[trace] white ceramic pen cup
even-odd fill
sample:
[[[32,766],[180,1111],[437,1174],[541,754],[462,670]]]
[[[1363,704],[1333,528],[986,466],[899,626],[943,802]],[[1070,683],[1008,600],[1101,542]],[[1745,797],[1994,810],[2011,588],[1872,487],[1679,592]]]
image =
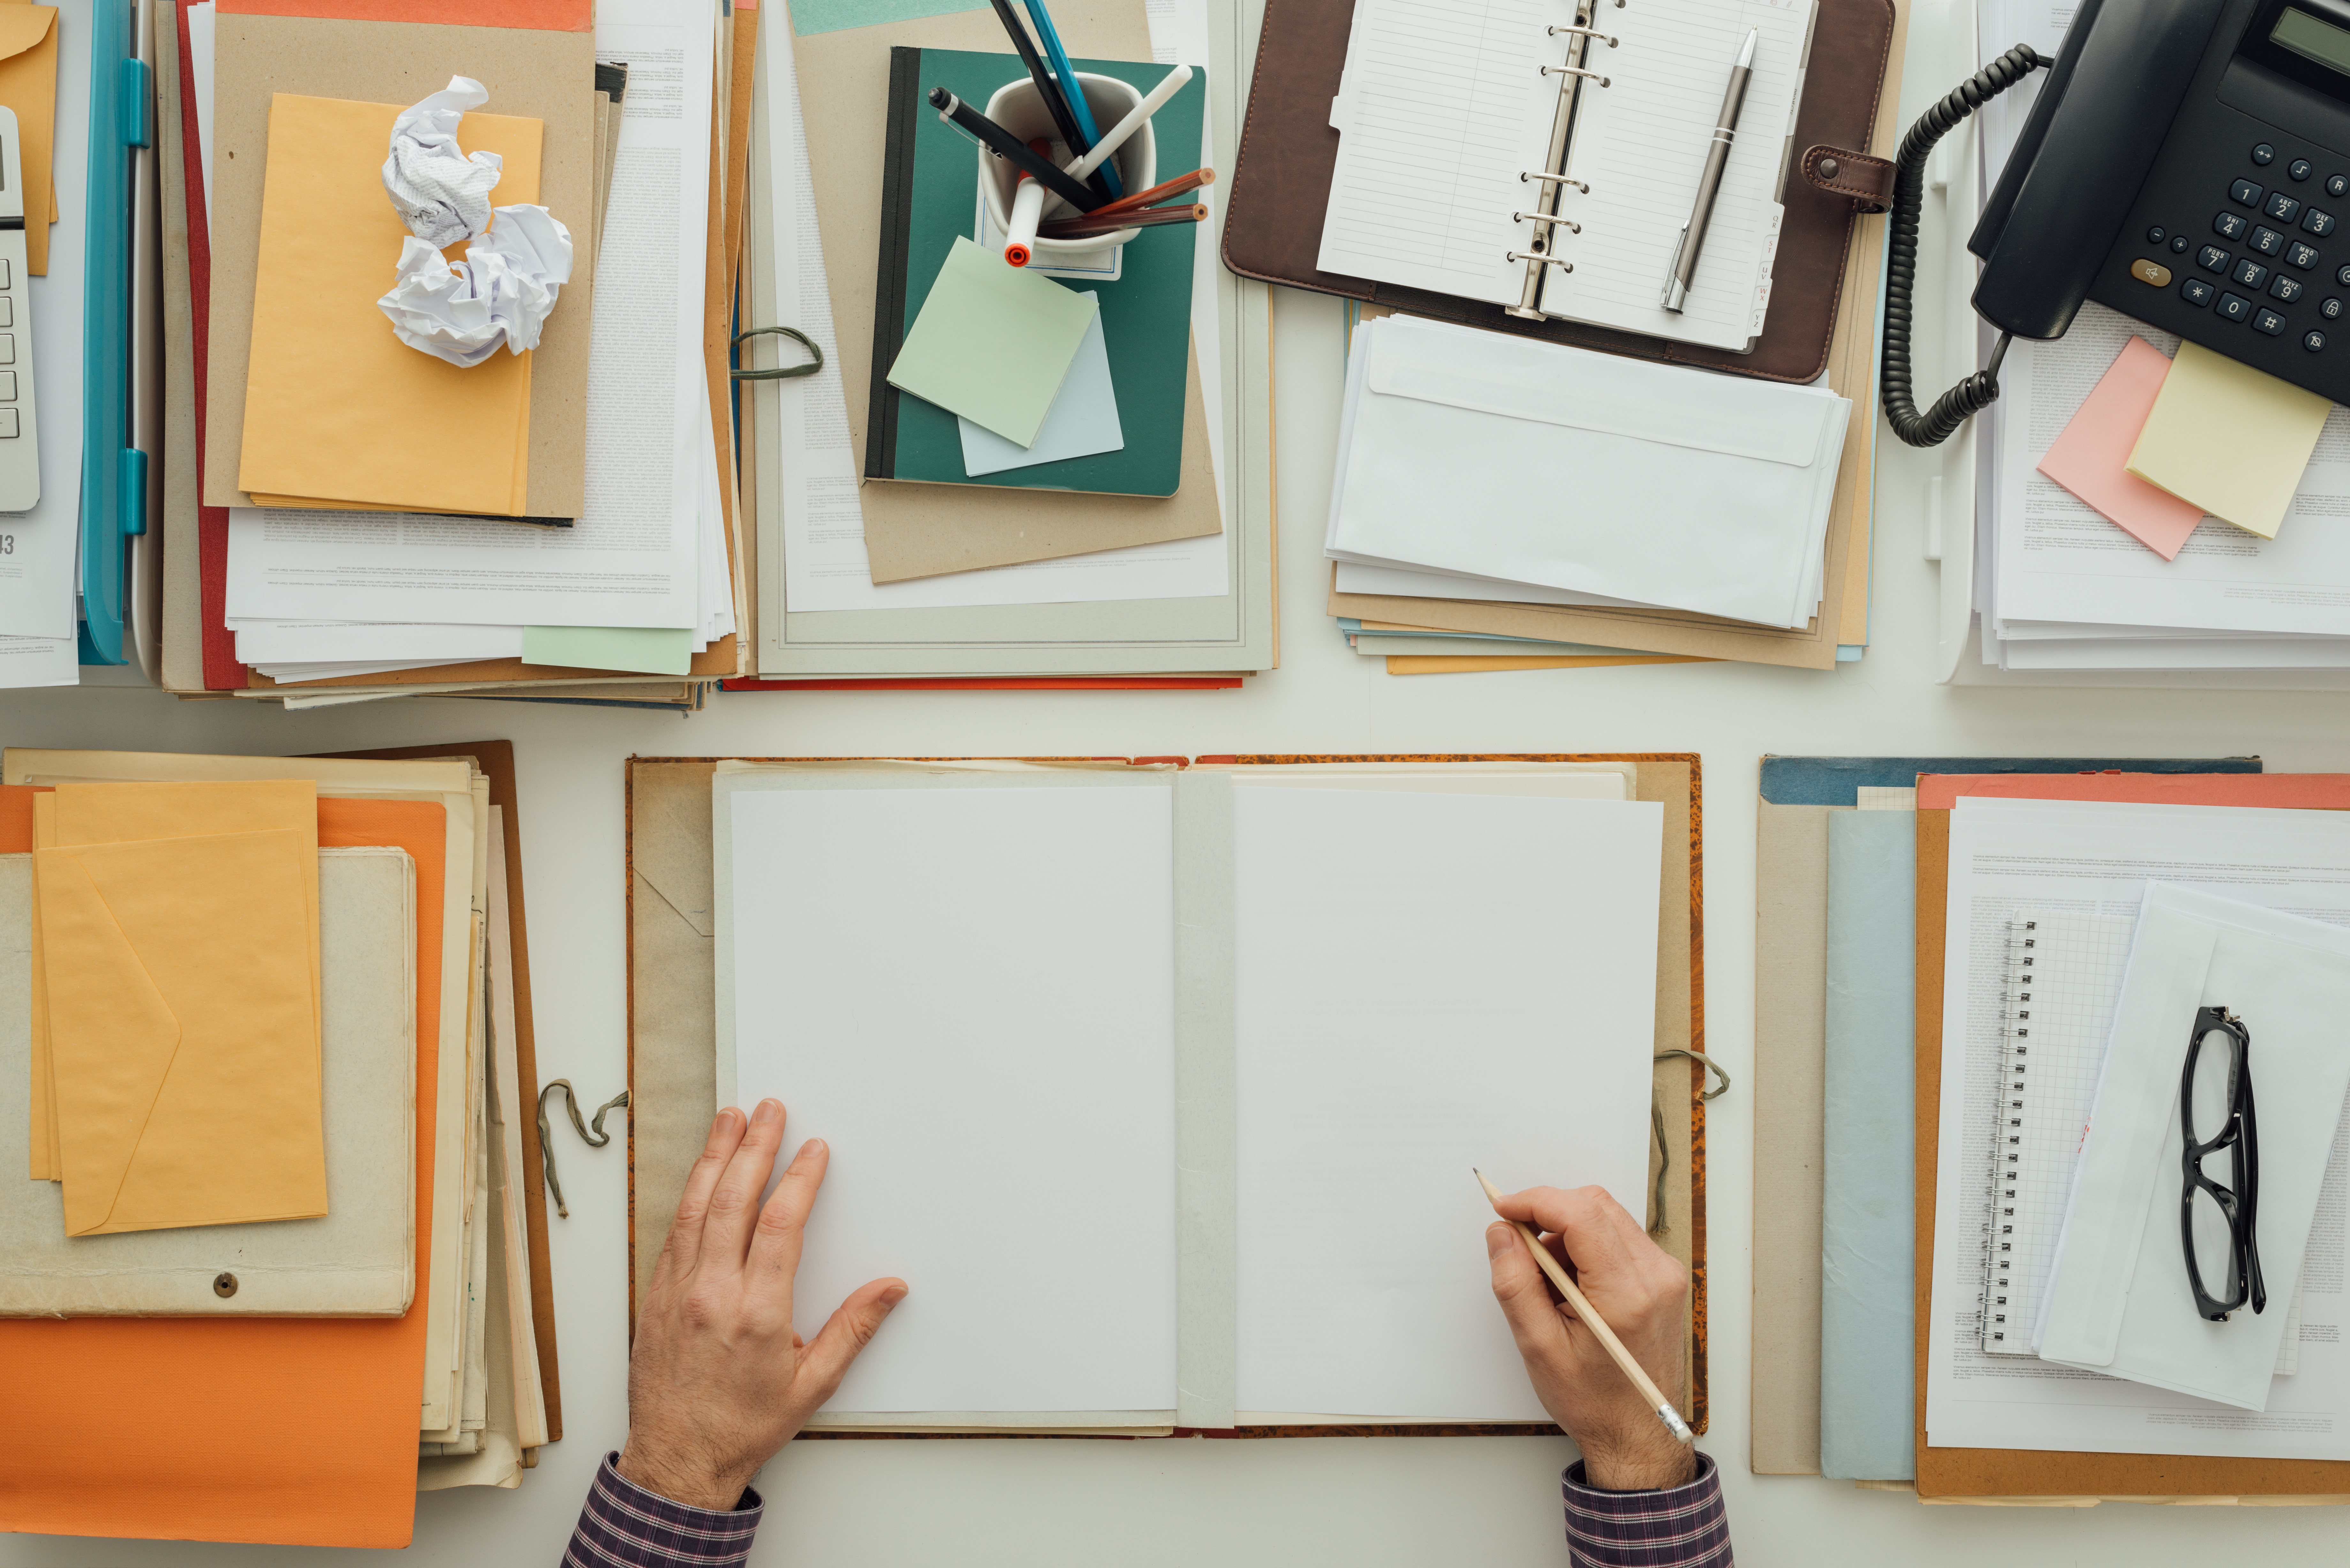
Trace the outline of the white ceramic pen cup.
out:
[[[1057,143],[1060,133],[1033,79],[1024,76],[995,90],[983,109],[989,119],[1024,143],[1038,137]],[[1130,225],[1107,234],[1076,239],[1038,238],[1032,242],[1034,267],[1082,266],[1107,256],[1110,249],[1139,237],[1141,229]],[[1016,165],[983,147],[979,151],[979,187],[993,233],[1009,234],[1011,207],[1020,171]],[[1080,70],[1075,74],[1097,126],[1105,133],[1140,103],[1142,94],[1125,81]],[[1110,157],[1124,193],[1130,194],[1156,184],[1155,135],[1148,119]],[[1048,198],[1045,222],[1075,215],[1069,205]]]

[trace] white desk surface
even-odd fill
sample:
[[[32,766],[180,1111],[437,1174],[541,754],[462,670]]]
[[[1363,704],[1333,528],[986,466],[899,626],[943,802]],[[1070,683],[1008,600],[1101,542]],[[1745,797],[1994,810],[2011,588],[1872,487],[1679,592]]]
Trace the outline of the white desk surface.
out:
[[[1920,511],[1890,496],[1877,515],[1875,642],[1865,661],[1824,672],[1705,664],[1399,679],[1347,650],[1324,608],[1323,521],[1336,422],[1342,314],[1334,300],[1280,291],[1275,311],[1284,667],[1232,691],[722,694],[695,717],[445,701],[390,703],[307,712],[95,690],[0,696],[0,742],[15,744],[277,753],[511,736],[522,793],[540,1074],[571,1078],[592,1106],[619,1089],[624,1075],[623,759],[638,754],[1192,754],[1212,752],[1695,751],[1703,753],[1708,1045],[1738,1082],[1710,1115],[1711,1431],[1700,1443],[1721,1462],[1737,1556],[1744,1564],[1978,1564],[1986,1560],[2202,1567],[2240,1552],[2317,1558],[2342,1546],[2350,1515],[2335,1510],[1940,1508],[1808,1478],[1755,1478],[1747,1472],[1756,760],[1762,754],[2262,754],[2276,771],[2350,770],[2350,694],[1950,690],[1930,683],[1934,569],[1920,559]],[[769,1509],[754,1563],[888,1565],[1305,1563],[1563,1565],[1557,1471],[1573,1458],[1564,1438],[1419,1439],[828,1442],[790,1447],[763,1479]],[[421,1498],[412,1562],[456,1564],[556,1562],[595,1464],[625,1434],[625,1174],[619,1147],[591,1152],[559,1129],[558,1157],[572,1218],[551,1221],[567,1431],[517,1490],[442,1492]],[[312,1550],[0,1536],[0,1565],[324,1564],[353,1554]],[[331,1432],[239,1433],[239,1442],[331,1441]]]

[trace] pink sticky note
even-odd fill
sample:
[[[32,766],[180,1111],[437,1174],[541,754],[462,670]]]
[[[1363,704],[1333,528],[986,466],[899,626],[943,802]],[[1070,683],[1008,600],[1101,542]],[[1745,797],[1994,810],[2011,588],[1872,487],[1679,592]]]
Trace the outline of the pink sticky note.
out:
[[[2170,368],[2170,360],[2146,340],[2134,336],[2039,463],[2039,470],[2168,560],[2174,558],[2204,515],[2201,508],[2126,472],[2130,454]]]

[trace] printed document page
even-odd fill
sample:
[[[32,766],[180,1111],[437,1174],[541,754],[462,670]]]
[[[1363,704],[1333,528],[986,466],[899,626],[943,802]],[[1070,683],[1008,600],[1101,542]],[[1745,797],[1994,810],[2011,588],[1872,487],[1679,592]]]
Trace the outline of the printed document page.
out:
[[[896,1274],[912,1288],[827,1406],[833,1411],[1170,1411],[1178,1405],[1172,789],[1162,787],[742,789],[717,798],[733,814],[717,937],[731,957],[732,988],[719,998],[733,1042],[733,1100],[747,1108],[772,1096],[788,1106],[785,1149],[821,1137],[833,1157],[795,1287],[795,1326],[811,1340],[847,1294],[870,1280]]]
[[[588,396],[586,512],[570,529],[404,514],[233,508],[226,609],[233,618],[692,628],[702,625],[701,529],[708,389],[702,350],[702,289],[707,238],[713,12],[652,0],[603,0],[597,23],[598,57],[630,65],[629,93],[598,260]]]
[[[2271,541],[2208,516],[2169,563],[2038,471],[2037,465],[2134,333],[2170,355],[2178,338],[2091,302],[2064,337],[2046,343],[2015,338],[2004,361],[1998,459],[1993,613],[1998,636],[2008,622],[2075,622],[2085,635],[2105,628],[2154,629],[2160,638],[2175,638],[2174,628],[2266,634],[2350,635],[2350,411],[2337,405],[2330,413],[2285,524]]]
[[[2350,1139],[2335,1136],[2301,1282],[2298,1371],[2274,1381],[2265,1413],[2254,1413],[2090,1372],[1981,1350],[1980,1321],[1990,1191],[1986,1179],[2000,1081],[2001,992],[2008,921],[2022,908],[2136,916],[2147,880],[2160,879],[2342,926],[2350,926],[2350,821],[2330,813],[1966,799],[1951,817],[1942,1060],[1927,1392],[1928,1438],[1934,1446],[2316,1459],[2350,1459],[2350,1349],[2344,1346],[2345,1254],[2350,1254]],[[2270,1312],[2292,1309],[2272,1288]]]
[[[1232,789],[1238,1157],[1236,1402],[1248,1420],[1279,1414],[1470,1420],[1544,1420],[1492,1297],[1482,1237],[1492,1214],[1470,1169],[1478,1166],[1501,1187],[1603,1185],[1635,1216],[1645,1212],[1662,814],[1656,804],[1324,788],[1293,777],[1268,787],[1240,769]]]

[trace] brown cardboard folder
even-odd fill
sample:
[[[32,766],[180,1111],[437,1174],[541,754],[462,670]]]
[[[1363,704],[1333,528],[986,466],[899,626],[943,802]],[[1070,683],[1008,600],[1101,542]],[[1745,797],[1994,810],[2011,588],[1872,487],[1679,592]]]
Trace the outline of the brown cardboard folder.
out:
[[[718,758],[631,757],[627,773],[629,1012],[629,1302],[632,1323],[689,1170],[704,1142],[716,1106],[712,779]],[[1605,754],[1317,755],[1266,754],[1204,756],[1197,762],[1222,765],[1331,763],[1627,762],[1637,763],[1636,798],[1661,803],[1665,812],[1655,1052],[1703,1051],[1701,805],[1699,759],[1695,753]],[[1708,1422],[1704,1075],[1698,1062],[1671,1054],[1653,1066],[1661,1141],[1651,1145],[1651,1170],[1664,1179],[1657,1241],[1692,1271],[1686,1408],[1698,1431]],[[1459,1426],[1366,1426],[1245,1428],[1236,1435],[1414,1436],[1534,1434],[1555,1430],[1546,1424]],[[1183,763],[1180,757],[1025,760],[1034,761]],[[808,1433],[804,1437],[896,1435]]]
[[[1916,1208],[1915,1342],[1917,1490],[1920,1499],[1984,1500],[2070,1498],[2087,1500],[2335,1501],[2350,1491],[2350,1462],[1934,1448],[1926,1443],[1926,1395],[1942,1046],[1941,1027],[1950,812],[1923,809],[1918,813]]]

